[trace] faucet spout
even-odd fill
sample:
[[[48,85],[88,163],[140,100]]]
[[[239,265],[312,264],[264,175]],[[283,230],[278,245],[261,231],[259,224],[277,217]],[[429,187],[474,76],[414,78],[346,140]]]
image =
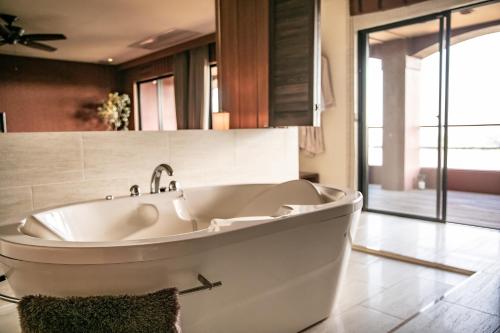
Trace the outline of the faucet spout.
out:
[[[150,193],[155,194],[155,193],[159,193],[160,189],[160,182],[161,176],[163,171],[165,171],[168,176],[172,176],[173,174],[173,169],[167,164],[159,164],[154,170],[151,178],[150,189]]]

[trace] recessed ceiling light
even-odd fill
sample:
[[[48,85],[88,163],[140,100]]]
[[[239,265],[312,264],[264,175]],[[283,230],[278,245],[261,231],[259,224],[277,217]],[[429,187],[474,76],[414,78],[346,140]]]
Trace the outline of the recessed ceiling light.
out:
[[[107,58],[107,62],[110,63],[111,63],[115,60],[112,58]]]
[[[155,40],[155,38],[149,38],[139,43],[139,45],[144,45],[153,43]]]

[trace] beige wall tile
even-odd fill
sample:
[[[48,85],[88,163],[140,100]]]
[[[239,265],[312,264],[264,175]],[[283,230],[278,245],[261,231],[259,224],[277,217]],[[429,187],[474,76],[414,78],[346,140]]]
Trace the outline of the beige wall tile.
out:
[[[79,201],[101,198],[108,194],[119,195],[128,195],[128,188],[134,184],[139,184],[143,193],[149,193],[150,178],[154,167],[161,163],[169,163],[174,169],[174,179],[186,187],[221,184],[270,182],[277,182],[295,178],[298,172],[297,144],[297,134],[296,129],[272,129],[217,131],[204,131],[198,130],[163,132],[96,132],[74,133],[31,133],[0,135],[0,187],[27,185],[33,186],[33,200],[31,196],[19,199],[16,205],[31,210],[33,201],[35,209]],[[161,186],[167,186],[169,179],[165,176]],[[19,210],[13,206],[14,213]],[[11,215],[10,211],[4,214]]]
[[[25,213],[33,209],[32,202],[32,195],[30,187],[19,187],[15,188],[5,188],[0,191],[0,224],[2,224],[2,221],[6,219],[11,218],[22,216]]]
[[[286,129],[285,140],[285,150],[287,170],[287,176],[296,179],[299,177],[298,170],[299,172],[299,152],[298,145],[299,141],[298,134],[298,127],[291,127]]]
[[[174,178],[182,183],[185,187],[201,185],[217,184],[224,180],[234,167],[235,153],[235,148],[234,131],[214,131],[188,130],[182,131],[170,132],[170,145],[171,155],[170,164],[174,170]]]
[[[38,209],[70,203],[88,200],[99,199],[103,199],[107,195],[119,196],[128,195],[128,179],[106,179],[104,180],[94,180],[72,183],[51,184],[35,186],[33,188],[33,200],[34,208]]]
[[[279,182],[297,178],[298,174],[298,160],[291,164],[288,163],[287,142],[288,136],[287,129],[249,129],[235,131],[236,139],[236,172],[242,182],[248,183],[255,182]],[[299,145],[295,140],[295,151]],[[293,153],[290,156],[292,159]]]
[[[42,184],[57,181],[61,182],[82,180],[83,176],[81,148],[81,133],[10,133],[0,135],[0,188],[4,187]]]
[[[131,182],[138,183],[143,183],[149,179],[154,168],[159,164],[169,162],[169,137],[168,132],[148,132],[95,132],[83,133],[85,180],[95,179],[128,178]]]

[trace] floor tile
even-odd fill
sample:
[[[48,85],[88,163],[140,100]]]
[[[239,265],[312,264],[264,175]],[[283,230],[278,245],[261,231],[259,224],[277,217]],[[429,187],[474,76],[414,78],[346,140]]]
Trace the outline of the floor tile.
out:
[[[375,285],[379,285],[385,288],[390,287],[407,278],[417,275],[423,267],[421,266],[384,258],[380,258],[380,260],[369,264],[362,268],[359,264],[351,266],[348,275],[354,279]]]
[[[338,333],[363,333],[367,332],[374,333],[379,333],[387,332],[402,321],[399,319],[371,309],[361,306],[356,306],[351,309],[341,314],[329,318],[309,331],[307,333],[329,333],[333,332]]]
[[[418,274],[418,276],[424,278],[444,283],[449,285],[456,286],[464,281],[469,278],[469,276],[462,274],[455,273],[426,267],[421,270]]]
[[[18,317],[16,308],[10,308],[8,311],[4,309],[0,306],[0,333],[20,333],[21,329],[19,323],[19,317]]]
[[[495,315],[500,317],[500,275],[496,274],[478,273],[465,283],[462,288],[456,290],[445,298],[447,301],[453,303],[461,305],[466,307],[472,309]]]
[[[370,298],[361,305],[363,305],[402,319],[405,319],[418,312],[425,306],[440,298],[448,290],[453,286],[435,281],[414,277],[405,280],[375,296]]]
[[[341,291],[339,299],[333,311],[334,315],[335,314],[341,313],[356,305],[361,303],[369,298],[378,294],[385,289],[379,285],[363,282],[354,280],[348,281],[347,278]]]
[[[379,260],[381,258],[380,257],[373,255],[372,255],[357,251],[352,251],[350,257],[350,263],[353,263],[364,264],[364,265],[372,263]]]
[[[408,333],[413,332],[418,333],[422,332],[431,333],[457,333],[461,332],[468,333],[489,333],[494,332],[496,328],[500,325],[500,317],[495,316],[472,310],[458,305],[445,302],[440,302],[430,309],[432,311],[425,311],[412,320],[407,323],[395,332],[402,333]]]

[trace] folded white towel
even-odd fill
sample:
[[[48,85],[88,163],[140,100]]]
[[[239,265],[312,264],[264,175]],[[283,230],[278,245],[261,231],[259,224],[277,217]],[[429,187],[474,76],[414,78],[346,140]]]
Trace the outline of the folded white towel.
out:
[[[245,217],[241,217],[226,219],[215,218],[211,220],[210,225],[208,228],[208,232],[216,232],[220,231],[221,227],[225,227],[233,225],[234,223],[247,222],[256,221],[260,221],[273,219],[276,217],[268,216],[249,216]]]

